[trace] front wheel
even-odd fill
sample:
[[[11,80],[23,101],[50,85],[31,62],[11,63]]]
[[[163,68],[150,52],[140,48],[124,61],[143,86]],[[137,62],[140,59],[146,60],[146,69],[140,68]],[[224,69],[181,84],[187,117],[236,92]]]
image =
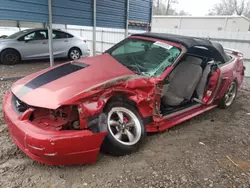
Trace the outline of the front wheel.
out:
[[[112,102],[105,108],[105,112],[107,115],[107,131],[108,133],[104,140],[101,150],[106,153],[116,156],[120,156],[129,154],[133,152],[137,151],[139,146],[144,139],[146,134],[145,128],[142,121],[141,117],[137,111],[132,105],[118,101]]]
[[[227,107],[231,106],[234,101],[236,97],[238,88],[237,87],[237,82],[235,81],[233,81],[228,88],[228,89],[225,94],[224,96],[221,100],[219,104],[219,107],[223,109],[227,108]]]
[[[13,65],[19,62],[21,58],[20,57],[19,53],[15,50],[11,49],[8,49],[4,50],[2,53],[1,51],[0,59],[2,64],[7,65]]]

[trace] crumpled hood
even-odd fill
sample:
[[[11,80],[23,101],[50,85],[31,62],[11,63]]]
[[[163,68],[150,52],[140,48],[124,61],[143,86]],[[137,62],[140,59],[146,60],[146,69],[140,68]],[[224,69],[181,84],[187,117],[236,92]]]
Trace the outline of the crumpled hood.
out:
[[[29,105],[34,106],[52,109],[56,109],[62,104],[83,91],[103,82],[119,77],[127,75],[135,75],[135,73],[131,71],[116,61],[113,57],[108,54],[104,54],[99,56],[86,58],[76,61],[67,63],[51,68],[46,69],[36,73],[30,75],[16,82],[12,87],[12,92],[22,101]]]

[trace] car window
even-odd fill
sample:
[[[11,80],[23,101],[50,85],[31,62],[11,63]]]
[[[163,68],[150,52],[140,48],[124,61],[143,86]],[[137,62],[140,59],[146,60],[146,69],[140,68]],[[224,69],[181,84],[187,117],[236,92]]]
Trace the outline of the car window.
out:
[[[20,38],[19,40],[23,41],[32,40],[41,40],[48,39],[47,32],[45,30],[41,30],[39,31],[35,31],[28,34]]]
[[[13,34],[7,37],[7,39],[14,39],[25,34],[26,33],[30,32],[30,30],[22,30],[24,31],[20,31]]]
[[[53,39],[60,39],[69,38],[73,38],[73,35],[63,32],[57,31],[53,31],[53,35],[52,33]]]
[[[138,74],[153,77],[157,77],[161,75],[165,71],[167,67],[171,66],[177,57],[180,55],[181,51],[180,49],[171,45],[159,41],[155,42],[151,41],[132,38],[128,38],[119,45],[118,46],[107,51],[113,57],[119,62],[131,70]]]
[[[149,41],[142,41],[138,42],[132,41],[128,41],[127,43],[121,46],[112,52],[112,55],[116,56],[117,55],[128,53],[142,52],[144,51],[146,46],[150,46],[151,44],[151,42]]]

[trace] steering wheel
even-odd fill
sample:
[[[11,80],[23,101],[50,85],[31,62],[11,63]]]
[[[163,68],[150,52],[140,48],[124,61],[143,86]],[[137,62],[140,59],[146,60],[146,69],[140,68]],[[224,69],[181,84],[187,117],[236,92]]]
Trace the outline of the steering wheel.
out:
[[[131,67],[135,67],[140,74],[145,71],[146,71],[146,69],[138,63],[136,62],[141,62],[134,56],[129,56],[126,58],[130,61],[132,61],[134,66],[130,65]]]

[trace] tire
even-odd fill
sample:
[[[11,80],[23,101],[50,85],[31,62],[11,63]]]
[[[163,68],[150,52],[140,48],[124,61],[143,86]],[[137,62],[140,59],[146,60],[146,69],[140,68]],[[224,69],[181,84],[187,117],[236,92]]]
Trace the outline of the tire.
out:
[[[0,60],[2,64],[9,65],[13,65],[19,62],[20,62],[21,58],[20,59],[20,55],[16,50],[12,49],[9,49],[2,51],[0,55]]]
[[[75,47],[73,48],[72,48],[69,50],[68,57],[70,60],[74,60],[79,59],[81,58],[81,54],[82,54],[80,49]]]
[[[231,106],[235,99],[237,95],[238,85],[237,87],[237,82],[235,81],[233,81],[229,86],[226,92],[223,97],[220,101],[219,104],[219,108],[224,109],[225,109]]]
[[[120,101],[111,101],[105,108],[104,112],[107,116],[107,134],[105,138],[101,147],[101,151],[108,154],[115,156],[121,156],[130,154],[138,150],[140,146],[144,140],[146,135],[146,130],[141,117],[134,106],[124,102]],[[122,119],[122,122],[118,122]],[[122,112],[122,117],[121,115]]]

